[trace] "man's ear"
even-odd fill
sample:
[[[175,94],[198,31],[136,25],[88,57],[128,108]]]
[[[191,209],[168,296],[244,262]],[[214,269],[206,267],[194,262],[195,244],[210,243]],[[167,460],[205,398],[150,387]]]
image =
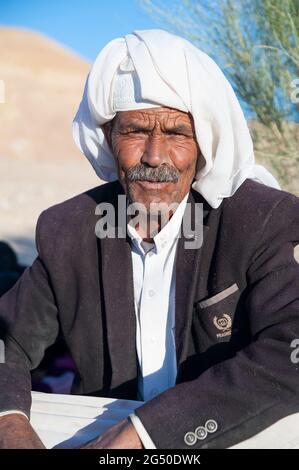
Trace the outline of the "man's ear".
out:
[[[102,125],[101,128],[107,141],[108,145],[110,149],[111,152],[112,150],[112,141],[111,137],[112,127],[112,121],[108,121],[108,122]]]

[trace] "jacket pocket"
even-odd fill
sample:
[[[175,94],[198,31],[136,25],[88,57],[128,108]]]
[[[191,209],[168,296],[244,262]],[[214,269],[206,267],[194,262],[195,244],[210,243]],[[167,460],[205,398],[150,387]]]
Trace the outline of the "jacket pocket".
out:
[[[234,334],[238,332],[238,326],[236,321],[236,313],[241,292],[236,284],[232,284],[232,285],[218,293],[204,300],[196,302],[194,306],[193,327],[199,343],[204,350],[211,346],[225,342],[229,342],[233,339]]]
[[[209,298],[202,301],[198,302],[200,308],[205,308],[214,305],[230,296],[236,292],[239,291],[239,286],[235,283],[233,284],[227,288]]]

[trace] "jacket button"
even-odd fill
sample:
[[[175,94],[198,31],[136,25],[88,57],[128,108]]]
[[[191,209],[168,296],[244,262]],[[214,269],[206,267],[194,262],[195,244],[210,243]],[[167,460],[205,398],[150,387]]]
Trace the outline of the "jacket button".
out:
[[[195,433],[196,437],[200,440],[204,440],[207,436],[207,429],[205,427],[201,426],[200,426],[196,428]]]
[[[206,429],[209,433],[213,433],[217,431],[218,427],[218,425],[216,421],[211,419],[209,420],[205,423],[205,427]]]
[[[187,445],[191,446],[195,444],[197,440],[196,436],[193,432],[190,432],[186,433],[184,437],[184,441]]]

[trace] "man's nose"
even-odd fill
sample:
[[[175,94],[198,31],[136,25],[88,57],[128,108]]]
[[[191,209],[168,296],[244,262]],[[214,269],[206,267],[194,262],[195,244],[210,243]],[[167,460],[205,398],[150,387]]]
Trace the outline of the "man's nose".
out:
[[[167,147],[165,143],[162,138],[158,138],[155,136],[149,136],[141,160],[142,163],[145,163],[152,167],[157,167],[163,163],[168,162],[169,159],[168,154]]]

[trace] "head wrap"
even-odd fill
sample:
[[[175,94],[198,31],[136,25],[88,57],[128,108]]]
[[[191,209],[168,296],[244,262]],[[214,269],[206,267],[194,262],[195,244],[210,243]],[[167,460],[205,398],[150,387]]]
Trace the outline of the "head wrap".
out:
[[[112,181],[118,179],[116,163],[100,126],[113,119],[117,111],[158,106],[164,106],[190,113],[193,117],[196,136],[202,155],[199,159],[196,175],[192,187],[201,194],[213,208],[217,208],[224,198],[232,196],[246,178],[254,179],[262,183],[279,189],[279,185],[273,176],[262,166],[255,164],[253,144],[245,118],[233,89],[216,63],[206,54],[184,39],[162,30],[137,31],[108,43],[97,57],[86,81],[83,97],[73,123],[73,136],[76,144],[89,160],[99,177],[105,181]]]

